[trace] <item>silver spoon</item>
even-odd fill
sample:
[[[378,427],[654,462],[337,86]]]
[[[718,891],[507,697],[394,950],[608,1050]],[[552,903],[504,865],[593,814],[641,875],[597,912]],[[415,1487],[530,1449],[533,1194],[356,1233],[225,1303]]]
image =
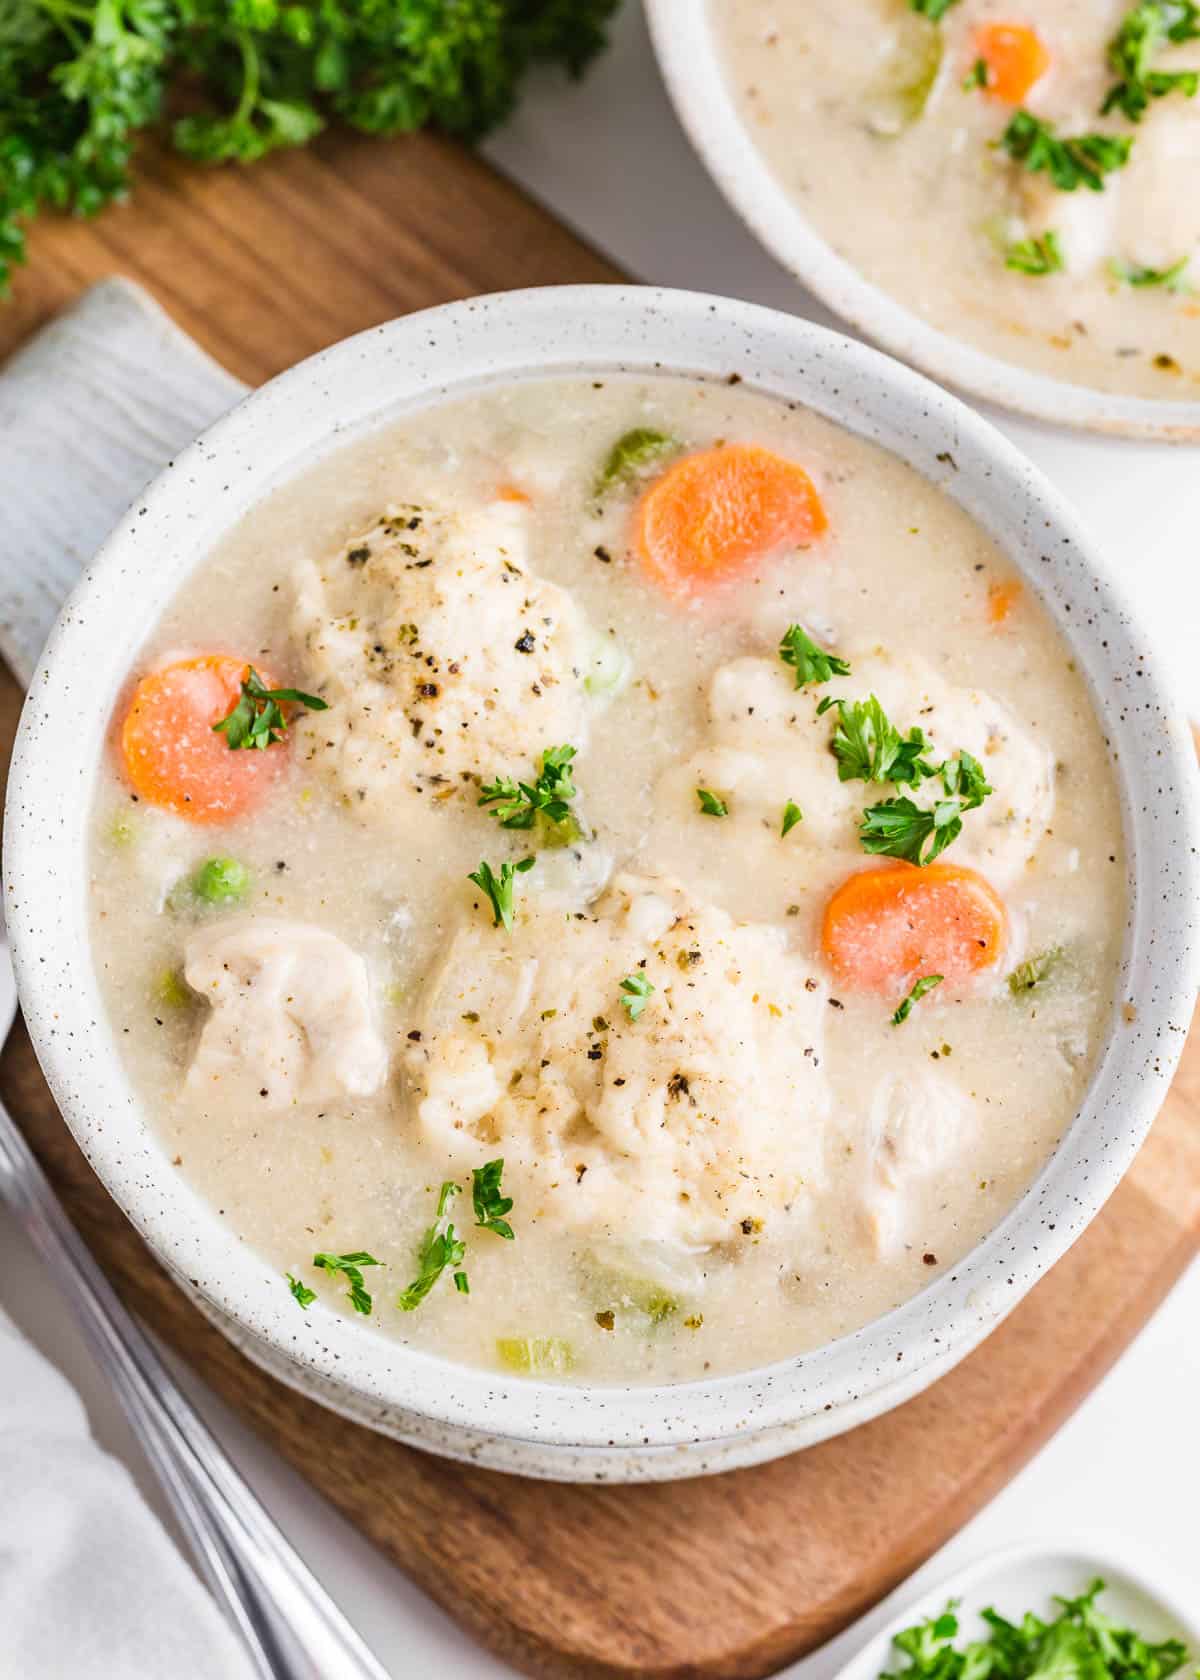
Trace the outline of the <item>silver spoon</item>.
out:
[[[14,1121],[0,1104],[0,1199],[10,1207],[60,1286],[99,1364],[108,1376],[192,1547],[200,1572],[245,1642],[255,1673],[263,1680],[389,1680],[383,1669],[281,1533],[174,1382],[143,1331],[126,1310],[73,1227]],[[0,929],[0,1044],[6,1039],[16,1014],[17,992],[7,940]]]

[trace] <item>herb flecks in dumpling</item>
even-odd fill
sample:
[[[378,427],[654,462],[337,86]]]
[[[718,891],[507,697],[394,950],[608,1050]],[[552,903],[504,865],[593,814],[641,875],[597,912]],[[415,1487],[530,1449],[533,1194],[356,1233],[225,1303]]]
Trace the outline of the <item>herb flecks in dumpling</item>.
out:
[[[456,936],[419,1009],[404,1053],[415,1119],[431,1151],[454,1170],[477,1159],[481,1146],[502,1155],[516,1195],[547,1224],[613,1237],[705,1244],[732,1238],[743,1219],[772,1219],[802,1204],[824,1181],[823,1141],[830,1100],[823,1068],[826,990],[776,927],[736,921],[671,880],[621,875],[587,913],[569,915],[527,900],[506,940],[481,939],[474,921]]]
[[[531,573],[526,562],[526,512],[520,504],[499,502],[467,514],[397,506],[321,566],[306,562],[300,571],[294,628],[306,651],[308,680],[319,683],[331,709],[296,728],[298,756],[333,776],[350,805],[365,817],[402,824],[412,796],[436,804],[466,794],[473,806],[481,782],[525,775],[544,750],[567,740],[582,747],[593,705],[585,688],[591,639],[569,592]]]

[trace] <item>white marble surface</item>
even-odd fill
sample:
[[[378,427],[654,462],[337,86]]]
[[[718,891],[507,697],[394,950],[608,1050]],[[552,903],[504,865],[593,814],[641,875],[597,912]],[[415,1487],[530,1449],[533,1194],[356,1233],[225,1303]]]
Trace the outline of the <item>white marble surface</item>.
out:
[[[822,313],[744,232],[689,152],[659,84],[635,2],[619,26],[617,46],[582,88],[564,89],[549,79],[537,88],[514,123],[488,147],[492,158],[640,279],[743,296],[818,317]],[[1200,1497],[1200,1456],[1196,1451],[1196,1396],[1200,1391],[1200,1270],[1194,1266],[1129,1352],[1056,1438],[921,1575],[936,1576],[997,1545],[1088,1530],[1116,1532],[1152,1563],[1156,1556],[1196,1580],[1200,1575],[1195,1516]],[[1006,418],[1004,428],[1069,492],[1105,543],[1173,665],[1191,711],[1200,716],[1200,452],[1081,439]],[[484,1680],[510,1671],[476,1647],[206,1390],[200,1377],[184,1371],[183,1382],[278,1521],[397,1678],[428,1671],[464,1680]],[[100,1437],[146,1480],[135,1448],[62,1308],[22,1240],[0,1223],[0,1301],[80,1387]],[[825,1680],[887,1612],[885,1607],[790,1672],[807,1680]]]

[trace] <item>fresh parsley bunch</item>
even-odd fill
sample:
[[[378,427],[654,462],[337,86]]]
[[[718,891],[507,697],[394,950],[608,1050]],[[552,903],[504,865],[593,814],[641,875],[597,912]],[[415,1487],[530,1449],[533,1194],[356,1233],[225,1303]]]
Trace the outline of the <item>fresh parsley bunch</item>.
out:
[[[197,160],[251,162],[280,147],[304,144],[334,119],[373,134],[392,135],[429,125],[474,140],[511,113],[523,75],[536,62],[558,63],[577,76],[606,41],[606,26],[621,0],[0,0],[0,291],[25,255],[24,225],[45,208],[90,215],[127,193],[137,132],[167,121],[175,148]]]

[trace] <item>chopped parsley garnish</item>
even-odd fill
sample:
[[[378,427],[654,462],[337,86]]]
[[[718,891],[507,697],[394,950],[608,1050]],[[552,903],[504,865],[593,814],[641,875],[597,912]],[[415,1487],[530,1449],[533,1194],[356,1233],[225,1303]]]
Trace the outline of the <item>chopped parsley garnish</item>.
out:
[[[795,826],[803,820],[803,814],[800,807],[790,800],[784,806],[781,824],[781,837],[785,837]]]
[[[724,800],[710,790],[697,788],[696,791],[701,813],[713,817],[722,818],[728,815],[728,807]]]
[[[513,924],[515,875],[532,869],[535,861],[533,857],[527,857],[515,863],[508,861],[502,863],[498,877],[486,861],[482,861],[478,870],[469,874],[468,879],[477,885],[491,903],[494,917],[493,925],[511,932]]]
[[[940,777],[945,795],[930,808],[920,807],[908,796],[895,798],[865,809],[859,831],[862,848],[870,854],[900,858],[922,867],[935,860],[961,834],[963,814],[980,806],[992,790],[978,761],[964,751],[939,766],[935,774]]]
[[[1127,163],[1132,145],[1132,137],[1092,133],[1068,137],[1059,136],[1052,125],[1023,110],[1018,110],[1011,119],[999,143],[1013,159],[1032,172],[1047,172],[1057,189],[1071,192],[1082,186],[1094,191],[1103,191],[1105,174],[1121,169]]]
[[[1014,1622],[990,1607],[981,1613],[988,1630],[984,1638],[953,1647],[960,1630],[953,1603],[938,1618],[931,1618],[894,1636],[894,1647],[908,1660],[902,1667],[881,1676],[881,1680],[1005,1680],[1135,1680],[1168,1680],[1189,1658],[1185,1645],[1177,1637],[1155,1642],[1101,1610],[1097,1601],[1106,1584],[1097,1578],[1082,1597],[1074,1598],[1055,1597],[1058,1613],[1048,1620],[1030,1611]]]
[[[834,675],[845,676],[850,674],[850,665],[844,660],[827,652],[815,643],[802,626],[793,623],[786,631],[780,644],[779,653],[781,660],[795,669],[795,685],[798,689],[810,684],[828,683]]]
[[[922,756],[928,744],[921,729],[914,726],[903,738],[890,722],[877,698],[872,693],[866,700],[851,702],[827,696],[818,706],[818,716],[835,707],[839,715],[831,742],[831,749],[838,761],[838,774],[841,781],[858,780],[914,786],[936,772]]]
[[[513,1199],[501,1194],[501,1181],[504,1163],[502,1157],[473,1170],[472,1196],[477,1227],[491,1230],[501,1237],[511,1241],[515,1233],[505,1217],[513,1207]]]
[[[935,766],[925,755],[929,745],[920,727],[913,727],[902,737],[873,694],[864,701],[849,702],[828,696],[817,706],[818,716],[833,708],[839,714],[830,745],[837,762],[840,781],[860,780],[915,788],[928,779],[940,778],[945,796],[928,809],[917,805],[909,796],[893,798],[865,809],[859,831],[862,845],[867,853],[901,858],[922,866],[932,861],[961,833],[963,813],[979,806],[992,790],[978,761],[965,750]]]
[[[1032,991],[1044,981],[1063,956],[1062,947],[1052,947],[1044,952],[1039,953],[1016,966],[1008,978],[1008,985],[1013,997],[1019,997]]]
[[[214,731],[225,734],[227,745],[232,749],[265,749],[281,739],[288,726],[281,707],[281,702],[295,704],[318,712],[329,708],[324,700],[295,689],[268,690],[253,667],[248,665],[241,687],[240,697],[226,717],[213,726]]]
[[[956,2],[956,0],[910,0],[910,6],[913,11],[936,23],[940,21]]]
[[[962,83],[963,91],[971,91],[982,88],[986,89],[990,82],[990,70],[986,61],[981,57],[976,59]]]
[[[412,1311],[421,1305],[446,1270],[452,1270],[456,1289],[463,1294],[470,1293],[467,1275],[461,1268],[465,1253],[465,1243],[456,1237],[453,1224],[449,1222],[443,1224],[450,1201],[460,1190],[454,1181],[445,1181],[441,1187],[434,1221],[424,1234],[418,1250],[418,1275],[397,1297],[397,1306],[404,1311]]]
[[[1184,292],[1192,289],[1184,275],[1189,266],[1191,259],[1190,254],[1182,257],[1175,263],[1164,269],[1142,267],[1113,258],[1108,265],[1110,273],[1120,282],[1135,288],[1161,287],[1170,292]]]
[[[599,497],[614,487],[636,477],[647,465],[680,448],[678,440],[664,433],[648,428],[634,428],[624,434],[613,444],[596,479],[593,490],[594,496]]]
[[[569,744],[544,750],[537,775],[532,785],[504,776],[482,786],[478,802],[481,807],[491,806],[502,827],[529,831],[538,820],[560,831],[560,837],[564,844],[579,838],[582,830],[570,806],[578,791],[572,780],[570,767],[577,750]]]
[[[650,996],[656,989],[643,973],[635,973],[620,980],[620,989],[623,994],[620,1000],[627,1012],[630,1021],[635,1022],[639,1019]]]
[[[1126,16],[1108,48],[1108,63],[1120,79],[1109,89],[1101,108],[1102,115],[1118,108],[1131,122],[1138,123],[1152,100],[1177,91],[1189,98],[1195,96],[1200,85],[1200,70],[1155,71],[1150,67],[1154,54],[1165,45],[1200,39],[1200,7],[1191,0],[1142,0]]]
[[[306,1310],[316,1299],[316,1292],[310,1288],[290,1273],[286,1273],[286,1277],[290,1293],[302,1308]]]
[[[918,979],[892,1015],[891,1019],[893,1026],[898,1026],[907,1020],[917,1002],[936,987],[943,982],[944,976],[937,974],[929,974]]]
[[[349,1298],[356,1312],[369,1316],[372,1309],[372,1297],[365,1287],[361,1268],[365,1266],[377,1266],[382,1264],[366,1252],[360,1251],[344,1255],[318,1253],[314,1255],[312,1264],[332,1276],[340,1273],[346,1277],[349,1283]]]
[[[1065,263],[1057,235],[1053,230],[1048,230],[1042,234],[1009,244],[1005,250],[1005,267],[1032,276],[1043,276],[1064,270]]]

